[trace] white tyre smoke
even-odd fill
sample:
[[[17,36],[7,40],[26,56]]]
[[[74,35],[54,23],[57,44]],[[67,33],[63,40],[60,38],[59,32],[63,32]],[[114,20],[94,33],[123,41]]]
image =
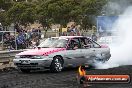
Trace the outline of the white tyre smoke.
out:
[[[118,30],[117,34],[119,39],[117,41],[118,43],[113,46],[111,46],[111,55],[112,55],[109,61],[104,64],[99,63],[97,64],[96,65],[97,68],[101,69],[105,69],[119,66],[124,65],[132,65],[132,6],[130,7],[128,7],[122,15],[120,15],[113,28],[114,29]]]

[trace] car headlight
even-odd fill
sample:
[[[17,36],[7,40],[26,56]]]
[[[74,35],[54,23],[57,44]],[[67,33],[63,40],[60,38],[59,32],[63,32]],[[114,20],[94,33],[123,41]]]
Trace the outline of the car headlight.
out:
[[[37,56],[32,56],[31,59],[43,59],[45,57],[43,56],[35,55]]]
[[[25,58],[34,59],[41,59],[45,58],[45,56],[37,55],[31,56],[33,55],[23,55],[21,56],[17,55],[16,54],[15,59]]]
[[[16,55],[15,58],[16,59],[20,58],[20,56],[18,55]]]

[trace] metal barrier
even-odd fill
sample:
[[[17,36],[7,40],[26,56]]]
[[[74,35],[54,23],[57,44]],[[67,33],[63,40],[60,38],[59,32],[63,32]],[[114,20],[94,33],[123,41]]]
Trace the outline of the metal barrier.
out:
[[[0,51],[0,70],[2,70],[6,68],[9,68],[14,67],[13,61],[13,57],[14,59],[16,54],[21,52],[25,50],[12,50],[10,51]]]

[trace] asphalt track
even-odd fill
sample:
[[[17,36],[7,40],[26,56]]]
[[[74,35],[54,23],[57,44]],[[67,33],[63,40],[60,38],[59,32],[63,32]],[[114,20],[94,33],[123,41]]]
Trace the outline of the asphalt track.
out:
[[[27,74],[16,71],[18,70],[13,70],[2,72],[0,72],[0,88],[83,88],[79,86],[78,85],[76,81],[77,68],[67,69],[60,73],[51,73],[48,71],[40,71],[34,72]],[[131,78],[132,74],[132,66],[120,66],[122,67],[118,67],[109,69],[89,69],[88,74],[129,74]],[[86,88],[132,88],[132,82],[125,84],[94,84],[90,84],[90,86]]]

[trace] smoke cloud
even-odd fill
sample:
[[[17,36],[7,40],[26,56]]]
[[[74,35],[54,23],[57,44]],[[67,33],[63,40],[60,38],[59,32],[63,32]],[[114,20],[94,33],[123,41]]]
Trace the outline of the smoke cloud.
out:
[[[114,46],[110,46],[111,51],[111,55],[112,55],[109,61],[103,64],[101,63],[97,63],[96,66],[98,69],[105,69],[109,68],[116,67],[124,65],[132,65],[132,6],[128,6],[130,7],[126,7],[126,8],[123,13],[123,14],[119,16],[118,20],[114,23],[113,29],[118,30],[117,34],[118,38],[117,42],[119,42],[114,44],[115,45],[111,44]]]
[[[105,11],[105,15],[109,15],[107,16],[112,15],[123,14],[127,7],[131,6],[132,1],[130,0],[109,0],[109,2],[103,7],[102,11]]]

